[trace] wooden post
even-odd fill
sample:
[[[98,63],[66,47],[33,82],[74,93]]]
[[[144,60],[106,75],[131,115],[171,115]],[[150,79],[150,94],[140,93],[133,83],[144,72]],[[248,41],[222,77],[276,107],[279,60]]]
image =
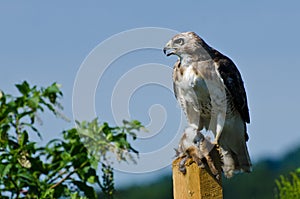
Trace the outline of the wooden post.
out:
[[[217,179],[213,176],[208,168],[200,168],[192,159],[188,159],[185,164],[186,168],[186,175],[179,171],[179,163],[181,160],[181,158],[177,158],[177,159],[173,161],[173,189],[174,199],[223,199],[223,195],[221,177],[222,179],[220,161],[214,161],[215,165],[219,172],[219,179]],[[219,160],[219,156],[217,150],[215,149],[211,152],[213,160]]]

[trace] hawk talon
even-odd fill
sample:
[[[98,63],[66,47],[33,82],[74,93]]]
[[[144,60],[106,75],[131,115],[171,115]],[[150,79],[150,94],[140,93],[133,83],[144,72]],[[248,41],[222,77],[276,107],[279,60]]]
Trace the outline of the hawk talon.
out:
[[[188,158],[186,155],[185,157],[183,157],[181,161],[180,161],[178,165],[179,169],[179,171],[185,175],[186,173],[186,169],[185,164]]]
[[[198,166],[203,169],[205,168],[205,165],[201,162],[200,163],[199,161]]]

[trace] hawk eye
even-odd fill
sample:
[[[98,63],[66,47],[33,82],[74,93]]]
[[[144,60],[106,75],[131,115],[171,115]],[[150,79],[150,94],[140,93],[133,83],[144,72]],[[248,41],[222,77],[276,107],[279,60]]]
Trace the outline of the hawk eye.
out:
[[[184,40],[181,38],[177,39],[174,41],[174,44],[178,44],[183,45],[184,44]]]

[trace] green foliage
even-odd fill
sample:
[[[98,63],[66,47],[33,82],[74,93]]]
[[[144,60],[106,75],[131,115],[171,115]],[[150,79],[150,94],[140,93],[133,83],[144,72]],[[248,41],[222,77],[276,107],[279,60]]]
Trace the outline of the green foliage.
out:
[[[295,171],[297,172],[292,172],[290,173],[290,177],[286,177],[282,175],[275,181],[277,186],[277,189],[276,198],[281,199],[299,199],[300,197],[300,169],[299,169]]]
[[[97,118],[90,122],[85,122],[85,121],[81,123],[77,122],[77,129],[82,141],[85,145],[89,151],[91,161],[93,162],[94,166],[98,165],[98,161],[102,163],[103,183],[102,185],[100,184],[101,189],[104,194],[105,198],[112,199],[115,191],[114,187],[113,174],[113,169],[110,165],[112,164],[112,158],[116,157],[118,161],[131,161],[135,162],[134,158],[130,152],[131,151],[137,154],[139,153],[134,149],[131,146],[127,139],[128,135],[132,137],[134,141],[136,138],[136,131],[139,131],[144,128],[139,121],[134,120],[129,122],[127,121],[123,121],[123,126],[111,127],[107,123],[99,124]],[[112,157],[112,153],[114,156]]]
[[[122,161],[127,161],[126,156],[130,150],[134,151],[127,140],[127,134],[135,138],[135,131],[143,127],[138,121],[127,122],[121,127],[110,127],[107,123],[101,124],[96,119],[91,122],[77,122],[78,128],[73,128],[63,131],[63,139],[56,139],[50,140],[44,147],[39,147],[30,138],[31,132],[35,132],[41,138],[41,134],[36,126],[36,121],[38,120],[37,113],[45,111],[47,109],[55,115],[60,115],[57,108],[61,108],[57,101],[62,95],[59,85],[55,83],[48,87],[43,88],[31,87],[26,81],[16,86],[21,96],[14,96],[0,92],[0,198],[22,198],[33,199],[37,198],[42,199],[60,198],[83,199],[87,198],[92,199],[97,197],[95,190],[93,185],[98,185],[103,191],[105,198],[112,198],[114,192],[113,173],[113,169],[108,161],[108,157],[107,153],[111,151]],[[96,171],[100,160],[102,163],[103,178],[101,183]]]
[[[136,131],[140,131],[143,127],[139,121],[134,120],[130,122],[126,121],[123,121],[123,126],[118,127],[110,127],[107,122],[100,125],[97,119],[92,120],[94,121],[88,122],[83,122],[81,123],[77,122],[78,131],[83,141],[90,151],[92,156],[95,158],[97,162],[101,161],[106,163],[109,162],[109,157],[107,157],[107,152],[109,151],[116,155],[117,159],[120,161],[126,161],[130,160],[134,161],[134,157],[129,152],[131,151],[137,154],[139,153],[136,150],[132,148],[130,144],[127,140],[127,136],[130,135],[135,141],[136,137]]]
[[[102,169],[103,175],[102,177],[103,181],[103,185],[101,185],[101,188],[104,195],[108,199],[112,199],[115,191],[114,187],[113,174],[113,169],[110,165],[102,164]]]

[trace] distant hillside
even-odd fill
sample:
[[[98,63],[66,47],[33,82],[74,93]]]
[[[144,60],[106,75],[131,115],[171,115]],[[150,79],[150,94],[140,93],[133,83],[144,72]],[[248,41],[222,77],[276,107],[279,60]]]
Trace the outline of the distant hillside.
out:
[[[275,185],[274,181],[281,175],[285,175],[299,167],[300,167],[300,147],[298,149],[289,153],[280,160],[275,160],[267,159],[260,161],[253,166],[253,172],[249,174],[241,174],[237,175],[230,179],[223,179],[224,195],[224,199],[274,199],[274,195]],[[172,181],[171,176],[165,176],[156,182],[148,185],[140,186],[133,186],[127,189],[123,190],[118,190],[116,195],[116,199],[172,199]]]

